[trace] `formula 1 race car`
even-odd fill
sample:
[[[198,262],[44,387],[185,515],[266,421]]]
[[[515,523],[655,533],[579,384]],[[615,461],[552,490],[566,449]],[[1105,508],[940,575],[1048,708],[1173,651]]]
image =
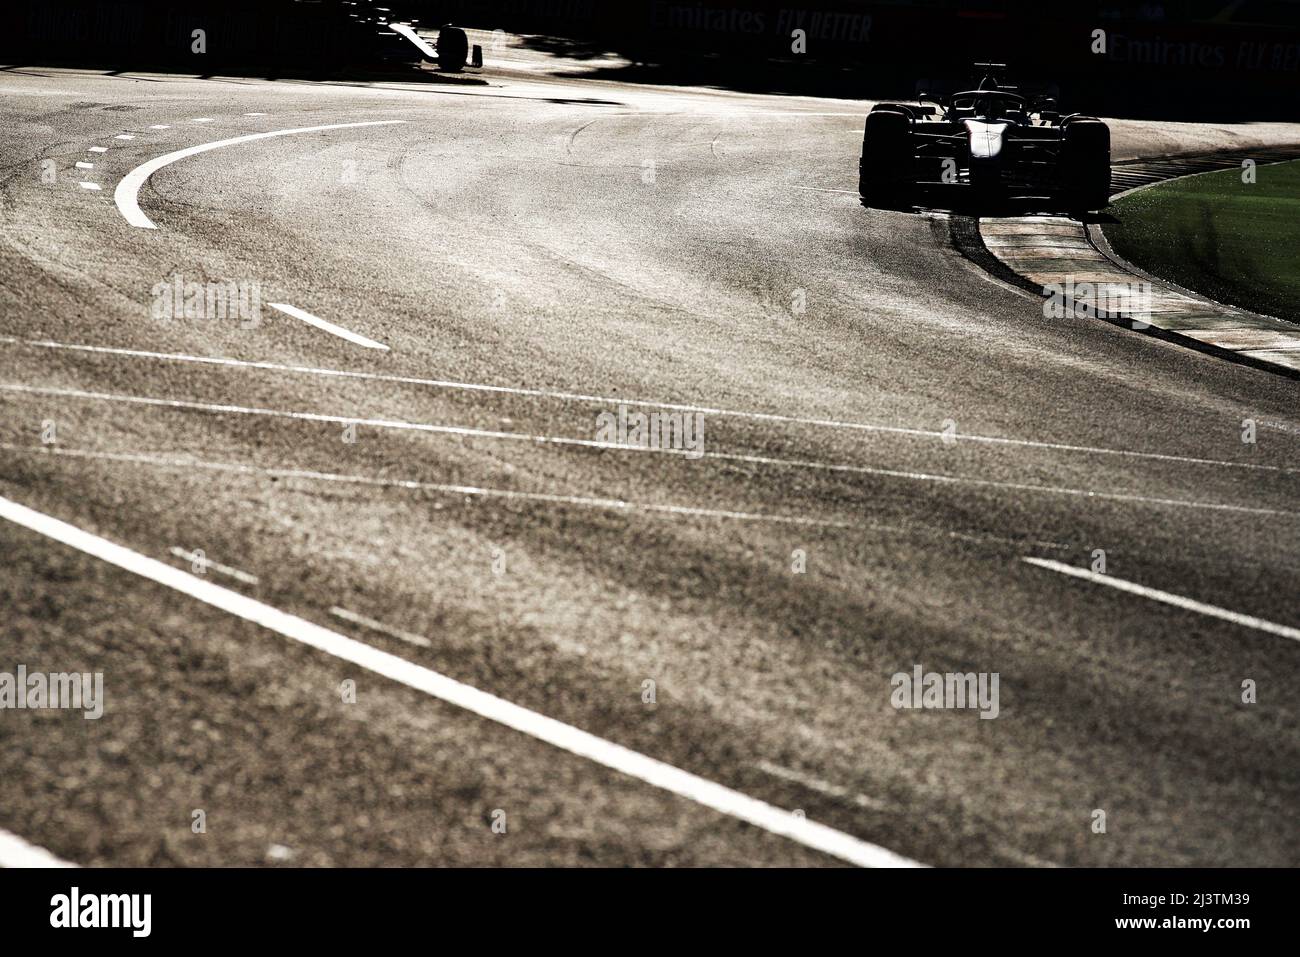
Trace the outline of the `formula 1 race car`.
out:
[[[483,51],[481,45],[475,44],[472,48],[473,57],[470,61],[471,48],[465,31],[450,24],[443,25],[440,29],[435,48],[429,46],[426,40],[407,23],[391,22],[384,25],[393,33],[408,40],[418,50],[425,62],[436,63],[442,72],[461,73],[468,64],[476,68],[483,68]]]
[[[886,103],[875,105],[866,119],[860,169],[860,194],[869,205],[894,207],[911,204],[920,186],[964,186],[977,204],[986,206],[1010,197],[1046,197],[1074,214],[1104,208],[1109,202],[1110,170],[1110,132],[1105,123],[1095,117],[1058,113],[1054,99],[1044,96],[1030,97],[999,83],[993,71],[1006,65],[979,63],[975,67],[989,69],[976,89],[938,97],[920,93],[917,105]]]

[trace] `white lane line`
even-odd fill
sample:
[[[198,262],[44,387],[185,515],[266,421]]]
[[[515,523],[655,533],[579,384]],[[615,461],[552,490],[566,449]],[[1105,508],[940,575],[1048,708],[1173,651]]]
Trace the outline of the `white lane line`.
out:
[[[757,763],[758,769],[771,776],[800,785],[808,789],[842,801],[846,801],[866,809],[878,811],[888,810],[889,805],[885,802],[874,799],[840,786],[767,761]]]
[[[198,551],[189,550],[179,546],[173,546],[169,551],[173,555],[182,559],[191,565],[192,570],[195,566],[200,566],[204,569],[210,569],[244,583],[255,586],[259,584],[258,577],[234,567],[217,562]]]
[[[134,135],[126,134],[120,134],[114,137],[116,138],[114,139],[127,141],[135,139]]]
[[[807,191],[813,191],[842,194],[857,196],[861,196],[858,191],[849,190],[834,188],[827,188],[803,186],[791,186],[792,189]]]
[[[834,799],[850,803],[867,810],[884,811],[889,810],[889,804],[843,787],[767,761],[761,761],[755,766],[761,771],[772,776],[801,786]],[[1026,866],[1045,868],[1057,868],[1057,864],[1037,858],[1006,846],[1001,846],[996,853]]]
[[[88,151],[94,153],[104,153],[108,151],[108,147],[93,146],[95,147],[90,147]]]
[[[1239,625],[1298,641],[1300,641],[1300,628],[1278,624],[1253,616],[1229,610],[1104,574],[1095,573],[1090,570],[1050,560],[1026,556],[1022,560],[1032,565],[1113,588],[1121,591],[1213,617]]]
[[[101,189],[100,185],[90,182],[83,181],[79,183],[81,188],[93,191],[100,191]]]
[[[62,860],[44,849],[30,843],[18,836],[0,829],[0,868],[76,868],[78,865]]]
[[[87,162],[79,161],[75,163],[75,167],[81,169],[93,169],[95,164]]]
[[[412,432],[509,441],[691,459],[720,461],[875,476],[912,481],[1040,493],[1153,506],[1190,508],[1244,514],[1300,518],[1300,512],[1277,509],[1183,499],[1174,499],[1069,487],[998,481],[943,474],[735,453],[705,452],[698,454],[685,449],[657,449],[592,439],[480,429],[471,427],[386,419],[373,419],[289,410],[281,410],[37,386],[0,382],[0,391],[97,401],[114,402],[216,414],[235,414]]]
[[[921,865],[894,852],[794,814],[503,699],[163,563],[0,496],[0,517],[44,536],[278,634],[539,740],[810,848],[859,866],[915,867]]]
[[[401,630],[391,628],[376,620],[350,611],[338,606],[330,607],[330,613],[336,617],[349,622],[389,636],[418,647],[431,648],[433,643],[425,637]]]
[[[1175,463],[1295,474],[1300,469],[1281,466],[1111,448],[1061,444],[1033,440],[936,431],[879,424],[774,414],[687,404],[462,382],[458,381],[282,364],[264,361],[254,361],[58,342],[50,340],[29,340],[0,335],[0,342],[34,348],[59,349],[117,356],[343,378],[453,390],[470,391],[581,402],[611,406],[625,405],[630,407],[689,412],[757,421],[919,437],[944,439],[945,435],[957,441],[1089,454],[1098,454]]]
[[[995,853],[1005,856],[1026,866],[1047,869],[1055,869],[1062,866],[1054,862],[1044,860],[1017,850],[1013,848],[1003,845]]]
[[[212,118],[201,117],[203,118],[193,118],[190,122],[199,123],[209,123],[214,122]]]
[[[249,112],[242,115],[249,117],[257,117],[266,116],[267,114],[263,112]]]
[[[119,183],[115,192],[115,201],[119,210],[129,224],[137,228],[156,229],[155,225],[140,209],[138,203],[138,192],[151,175],[166,166],[183,159],[216,149],[273,137],[330,130],[404,124],[406,120],[389,120],[327,125],[262,132],[197,145],[157,157],[130,171]]]
[[[163,130],[171,128],[166,124],[156,124],[151,126],[148,128],[155,130]]]
[[[300,320],[326,332],[367,348],[388,351],[388,346],[317,317],[289,304],[279,303],[267,303],[270,307],[292,317]]]
[[[903,528],[865,523],[685,506],[636,502],[614,499],[478,487],[281,468],[274,468],[188,459],[177,459],[138,453],[114,453],[43,446],[23,446],[0,442],[0,450],[12,452],[146,465],[184,470],[202,469],[215,472],[362,485],[372,487],[434,492],[458,496],[527,501],[621,511],[845,529],[867,529],[879,531],[908,532]],[[976,538],[955,533],[944,533],[945,537]],[[1030,543],[1020,541],[1012,543],[1023,546]]]

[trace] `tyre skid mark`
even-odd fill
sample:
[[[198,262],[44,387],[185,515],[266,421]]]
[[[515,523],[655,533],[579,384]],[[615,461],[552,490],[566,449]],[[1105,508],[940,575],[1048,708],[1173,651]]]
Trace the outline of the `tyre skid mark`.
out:
[[[493,499],[530,501],[565,506],[588,507],[618,511],[763,523],[783,524],[899,535],[921,535],[985,545],[1024,547],[1033,546],[1052,551],[1070,551],[1073,546],[1063,543],[1007,538],[931,528],[922,525],[908,526],[880,523],[858,519],[850,521],[632,501],[618,499],[446,484],[414,479],[399,479],[291,468],[220,462],[136,452],[109,452],[52,446],[27,446],[0,442],[0,451],[185,470],[198,469],[230,474],[342,484]]]
[[[333,377],[461,391],[478,392],[596,404],[686,412],[776,424],[804,426],[942,440],[950,439],[956,442],[1110,456],[1192,465],[1300,475],[1300,468],[1163,453],[967,433],[950,433],[929,429],[722,408],[704,405],[475,383],[412,376],[283,364],[276,362],[193,355],[18,338],[0,334],[0,343],[22,347],[86,352],[96,354],[307,375]]]
[[[273,409],[26,385],[0,382],[0,391],[69,399],[111,402],[216,415],[241,415],[450,436],[522,442],[533,444],[645,455],[661,455],[679,459],[746,464],[870,476],[941,485],[959,485],[1017,492],[1031,492],[1160,507],[1175,507],[1274,517],[1300,518],[1300,512],[1272,508],[1161,497],[1069,487],[992,480],[946,474],[772,457],[744,453],[702,452],[673,448],[659,449],[591,439],[481,429],[464,426]]]

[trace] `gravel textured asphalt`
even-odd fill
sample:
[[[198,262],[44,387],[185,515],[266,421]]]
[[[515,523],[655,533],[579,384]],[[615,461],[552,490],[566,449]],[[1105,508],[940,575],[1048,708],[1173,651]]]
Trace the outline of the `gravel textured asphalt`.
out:
[[[1300,647],[1294,639],[1030,565],[1025,556],[1091,569],[1103,550],[1106,575],[1294,628],[1299,625],[1300,426],[1295,383],[1086,319],[1046,319],[1039,302],[988,277],[951,248],[945,216],[863,209],[854,191],[864,103],[600,83],[503,64],[480,86],[378,80],[322,83],[101,73],[26,67],[0,71],[6,136],[0,146],[0,495],[180,568],[193,548],[257,582],[208,568],[205,577],[513,702],[922,863],[937,865],[1294,865],[1300,862]],[[104,672],[106,711],[98,722],[62,711],[0,711],[0,828],[81,865],[822,865],[837,859],[379,677],[0,520],[0,670]],[[702,458],[596,446],[598,416],[628,401],[702,408]],[[1300,125],[1114,122],[1115,157],[1300,142]],[[924,671],[998,673],[1001,711],[894,709],[891,675]],[[261,321],[150,318],[157,283],[255,283]],[[139,194],[156,231],[130,227],[113,202],[116,183],[146,160],[199,143],[275,130],[387,120],[402,123],[274,137],[214,150],[163,167]],[[286,303],[389,347],[370,350],[268,307]]]

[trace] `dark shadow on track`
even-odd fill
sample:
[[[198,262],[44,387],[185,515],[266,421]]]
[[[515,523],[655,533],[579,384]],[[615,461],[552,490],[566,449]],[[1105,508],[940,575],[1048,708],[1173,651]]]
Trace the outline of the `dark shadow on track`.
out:
[[[870,209],[881,209],[918,214],[936,212],[971,218],[990,217],[1016,217],[1036,215],[1066,216],[1086,222],[1088,217],[1049,196],[1006,196],[1000,197],[978,196],[967,186],[930,186],[918,186],[911,196],[897,202],[872,201],[865,197],[860,197],[861,206]]]
[[[0,36],[0,62],[229,76],[336,78],[356,69],[441,83],[476,81],[419,72],[420,54],[386,25],[393,20],[463,15],[464,25],[524,34],[524,48],[554,56],[556,75],[624,83],[710,87],[743,92],[855,99],[912,99],[922,77],[929,85],[967,71],[974,60],[1008,62],[1014,80],[1052,82],[1071,109],[1113,117],[1220,122],[1294,118],[1295,74],[1293,61],[1275,54],[1300,44],[1300,28],[1293,17],[1258,4],[1208,21],[1182,9],[1142,16],[1115,11],[1107,0],[1085,0],[1080,4],[980,3],[980,16],[971,17],[967,0],[883,3],[842,0],[843,12],[828,16],[779,0],[717,0],[709,4],[639,0],[605,4],[521,3],[517,0],[311,0],[7,0]],[[1101,22],[1113,36],[1114,50],[1101,55],[1089,48],[1089,35]],[[206,48],[199,54],[193,28],[202,25]],[[802,47],[791,39],[800,29],[807,33]],[[597,62],[608,55],[619,58],[619,64]]]

